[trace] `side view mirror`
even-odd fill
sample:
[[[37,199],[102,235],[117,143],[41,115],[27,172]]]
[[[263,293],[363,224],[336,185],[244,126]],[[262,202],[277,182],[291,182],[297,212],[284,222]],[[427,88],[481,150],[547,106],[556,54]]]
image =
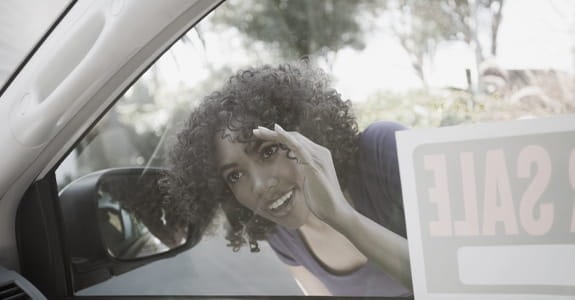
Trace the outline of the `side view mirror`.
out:
[[[107,169],[89,174],[71,183],[60,192],[59,198],[66,240],[72,259],[71,263],[75,270],[77,290],[96,281],[102,281],[102,274],[107,274],[109,277],[120,274],[158,259],[174,255],[192,247],[200,240],[199,230],[191,224],[182,225],[160,208],[165,195],[159,185],[159,180],[165,175],[165,170],[158,168],[136,168]]]
[[[108,171],[98,176],[99,180],[96,186],[97,218],[101,237],[110,255],[119,259],[130,259],[149,256],[169,251],[186,243],[187,239],[187,227],[182,227],[175,224],[169,223],[165,212],[161,205],[164,196],[158,186],[158,182],[161,178],[161,171],[153,170],[125,169],[121,170]]]

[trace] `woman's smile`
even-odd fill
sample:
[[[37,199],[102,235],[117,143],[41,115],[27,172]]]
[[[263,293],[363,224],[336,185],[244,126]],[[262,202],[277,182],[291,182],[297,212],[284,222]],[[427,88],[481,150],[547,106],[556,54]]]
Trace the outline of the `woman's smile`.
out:
[[[281,217],[286,215],[290,212],[293,207],[293,202],[294,190],[292,189],[275,200],[270,204],[267,206],[267,210],[273,215],[277,217]]]
[[[293,193],[293,191],[290,191],[288,192],[273,202],[269,207],[270,210],[274,211],[279,209],[279,207],[286,203],[286,201],[292,197]]]

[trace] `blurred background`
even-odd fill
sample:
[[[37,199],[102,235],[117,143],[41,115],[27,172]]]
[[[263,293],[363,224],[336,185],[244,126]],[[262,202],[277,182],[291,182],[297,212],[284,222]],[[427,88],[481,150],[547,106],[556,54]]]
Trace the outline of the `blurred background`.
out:
[[[575,108],[574,86],[575,50],[575,2],[570,0],[360,0],[356,1],[338,0],[311,1],[299,0],[228,0],[218,7],[184,36],[132,86],[108,114],[77,147],[75,151],[59,169],[59,182],[62,186],[83,174],[106,167],[132,165],[162,165],[164,151],[178,126],[201,98],[221,85],[227,77],[242,67],[265,64],[273,64],[307,58],[333,76],[333,86],[347,99],[352,101],[360,129],[377,119],[394,120],[410,127],[435,127],[459,124],[546,116],[573,112]]]

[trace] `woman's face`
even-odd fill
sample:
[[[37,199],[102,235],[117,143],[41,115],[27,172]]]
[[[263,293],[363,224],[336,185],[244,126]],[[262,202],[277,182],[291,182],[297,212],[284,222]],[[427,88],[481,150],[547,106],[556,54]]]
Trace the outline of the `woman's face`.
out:
[[[303,191],[303,180],[296,161],[287,157],[286,150],[281,149],[279,144],[273,141],[258,140],[249,143],[231,142],[237,135],[227,129],[225,135],[229,134],[232,138],[222,138],[220,134],[216,138],[217,157],[221,176],[228,185],[236,198],[240,203],[259,215],[287,228],[294,229],[298,228],[305,223],[310,213],[305,202]]]

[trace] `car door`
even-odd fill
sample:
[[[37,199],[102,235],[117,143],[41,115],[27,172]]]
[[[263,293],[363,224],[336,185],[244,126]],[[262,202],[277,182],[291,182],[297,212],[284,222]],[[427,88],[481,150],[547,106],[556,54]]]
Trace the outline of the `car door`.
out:
[[[2,266],[26,273],[27,262],[18,251],[16,240],[15,223],[19,200],[34,180],[39,181],[32,190],[46,182],[52,182],[51,170],[77,140],[139,74],[182,34],[214,7],[219,1],[77,1],[70,4],[24,61],[3,86],[0,113],[5,121],[2,131],[2,198]],[[42,277],[48,279],[39,285],[40,289],[50,297],[60,297],[71,294],[71,283],[62,261],[63,247],[44,244],[46,251],[34,254],[39,260],[31,261],[35,268],[44,268]],[[47,239],[57,244],[63,242],[58,235],[58,224],[45,220],[39,225],[49,233]],[[50,187],[42,197],[44,203],[56,195]],[[37,264],[45,259],[51,263],[42,266]],[[25,222],[25,226],[32,227],[34,221]]]

